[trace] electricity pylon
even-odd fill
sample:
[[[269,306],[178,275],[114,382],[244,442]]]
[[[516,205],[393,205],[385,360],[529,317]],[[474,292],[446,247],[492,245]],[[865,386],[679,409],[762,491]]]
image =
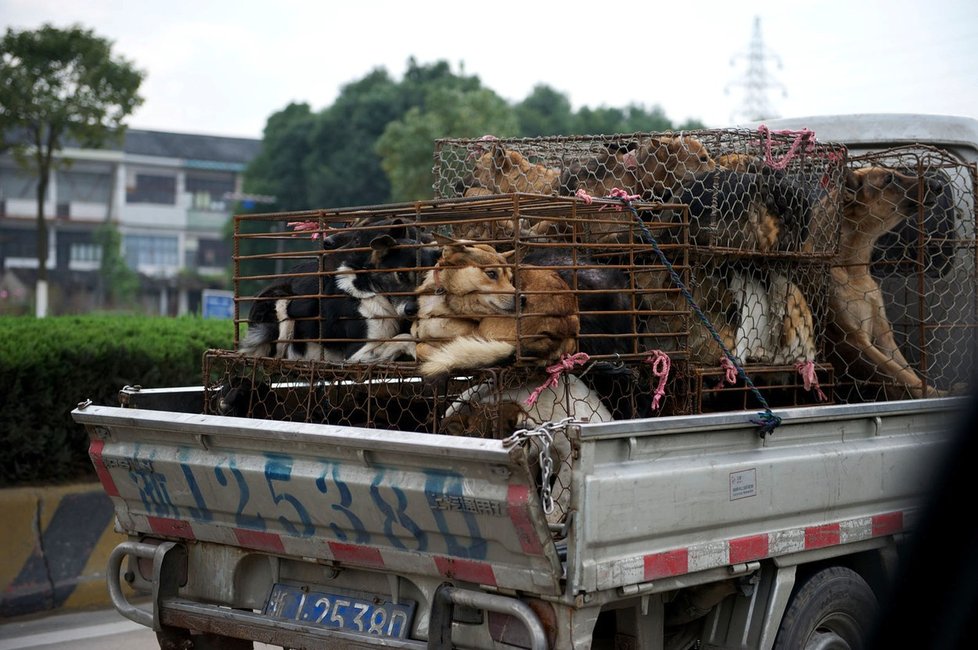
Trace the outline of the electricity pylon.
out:
[[[759,121],[779,116],[768,100],[768,93],[772,90],[781,90],[783,96],[787,96],[786,87],[768,73],[767,64],[774,61],[781,70],[782,62],[778,55],[765,49],[761,34],[761,18],[756,16],[754,20],[753,31],[748,53],[738,53],[731,58],[730,65],[734,66],[739,59],[746,59],[748,64],[746,73],[742,77],[725,87],[725,93],[729,95],[732,85],[745,88],[743,105],[731,116],[732,122],[737,122],[739,116],[748,121]]]

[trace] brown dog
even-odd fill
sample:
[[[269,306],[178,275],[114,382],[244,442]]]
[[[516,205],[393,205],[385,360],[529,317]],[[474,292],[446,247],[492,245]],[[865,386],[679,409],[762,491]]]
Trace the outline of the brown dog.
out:
[[[680,136],[655,137],[641,143],[635,154],[635,170],[636,188],[646,199],[658,199],[667,198],[680,193],[683,187],[693,180],[695,175],[712,171],[718,166],[703,143],[693,136]]]
[[[846,373],[857,372],[859,379],[887,382],[887,396],[894,399],[909,396],[916,398],[942,396],[945,392],[926,385],[898,348],[885,308],[882,290],[869,271],[873,248],[879,238],[921,209],[919,179],[887,168],[873,166],[847,172],[844,191],[843,212],[838,256],[832,262],[829,300],[829,334],[835,353],[845,365]]]
[[[505,148],[497,143],[493,143],[488,150],[476,159],[471,179],[464,195],[469,196],[517,192],[556,195],[559,185],[559,171],[540,164],[531,163],[527,158],[517,151]]]
[[[490,246],[439,238],[444,245],[441,260],[426,276],[419,290],[417,319],[411,331],[417,341],[416,352],[421,374],[427,376],[443,375],[456,370],[492,366],[512,356],[519,350],[523,356],[535,357],[546,363],[575,350],[580,327],[576,296],[555,271],[539,267],[523,266],[515,279],[508,260],[512,253],[500,254]]]

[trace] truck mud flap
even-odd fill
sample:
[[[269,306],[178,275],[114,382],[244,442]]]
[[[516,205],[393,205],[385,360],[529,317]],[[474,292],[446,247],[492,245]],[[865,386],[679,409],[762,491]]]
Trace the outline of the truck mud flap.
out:
[[[90,455],[104,489],[113,500],[119,524],[126,533],[183,541],[209,541],[287,557],[305,558],[400,574],[434,576],[460,582],[555,595],[560,593],[562,569],[523,447],[504,448],[502,441],[89,405],[73,410],[73,419],[87,428],[91,440]]]

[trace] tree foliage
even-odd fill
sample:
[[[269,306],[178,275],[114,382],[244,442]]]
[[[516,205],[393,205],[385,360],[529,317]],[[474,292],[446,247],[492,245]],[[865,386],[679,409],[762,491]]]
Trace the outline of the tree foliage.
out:
[[[377,152],[381,156],[383,169],[391,183],[391,200],[398,202],[432,198],[433,175],[433,140],[446,137],[475,138],[487,133],[500,134],[512,134],[517,132],[517,123],[514,114],[504,100],[489,89],[463,90],[456,88],[436,87],[429,94],[422,107],[414,106],[400,119],[389,123],[377,145]]]
[[[37,174],[37,216],[39,280],[46,280],[47,228],[44,218],[44,202],[54,166],[59,163],[54,154],[69,140],[81,147],[98,148],[111,136],[121,137],[124,119],[143,102],[138,92],[144,74],[122,57],[113,57],[111,42],[78,25],[63,30],[45,24],[38,30],[15,31],[9,28],[0,43],[0,136],[24,168]]]
[[[305,104],[293,104],[268,118],[262,152],[246,170],[246,191],[278,196],[277,207],[289,210],[353,206],[431,198],[434,140],[444,137],[477,137],[490,133],[500,137],[526,137],[622,133],[670,130],[674,128],[661,106],[583,107],[574,112],[566,95],[544,84],[538,84],[524,100],[511,105],[481,83],[478,77],[454,71],[445,60],[423,65],[411,58],[400,82],[380,68],[343,87],[334,103],[315,114]],[[700,122],[688,121],[680,129],[703,128]]]
[[[111,307],[118,307],[130,304],[136,297],[139,287],[139,275],[127,265],[121,253],[121,235],[114,223],[106,222],[98,227],[94,234],[95,242],[100,245],[102,252],[99,273],[100,292]]]

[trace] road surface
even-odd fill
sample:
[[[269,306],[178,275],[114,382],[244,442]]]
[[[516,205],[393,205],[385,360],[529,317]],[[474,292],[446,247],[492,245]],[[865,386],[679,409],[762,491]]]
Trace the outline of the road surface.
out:
[[[59,614],[0,622],[0,650],[61,650],[68,648],[75,650],[158,650],[155,633],[150,629],[129,621],[112,609],[64,614]],[[255,643],[256,650],[272,650],[278,647]]]

